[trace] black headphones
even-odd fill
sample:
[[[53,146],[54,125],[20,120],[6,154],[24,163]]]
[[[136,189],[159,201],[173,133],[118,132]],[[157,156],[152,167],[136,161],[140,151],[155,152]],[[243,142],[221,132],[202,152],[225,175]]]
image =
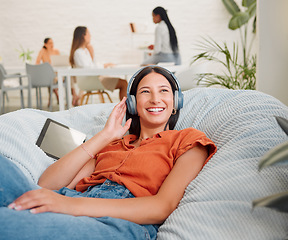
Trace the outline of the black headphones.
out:
[[[130,95],[130,91],[135,78],[140,72],[146,68],[151,67],[155,67],[164,69],[165,71],[171,75],[175,83],[176,89],[174,95],[174,107],[176,110],[180,110],[183,106],[183,102],[184,100],[180,85],[177,79],[172,72],[171,72],[167,69],[159,66],[157,65],[151,65],[144,67],[137,71],[131,78],[128,84],[127,91],[127,100],[126,100],[128,112],[132,115],[136,115],[137,114],[136,99],[134,95]]]

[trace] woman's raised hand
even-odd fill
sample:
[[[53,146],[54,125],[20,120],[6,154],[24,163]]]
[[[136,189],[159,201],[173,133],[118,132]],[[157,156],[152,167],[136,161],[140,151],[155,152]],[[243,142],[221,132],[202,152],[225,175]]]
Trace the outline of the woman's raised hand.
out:
[[[122,126],[122,124],[126,111],[127,107],[126,106],[126,97],[124,97],[114,108],[109,117],[107,121],[103,130],[104,132],[105,130],[106,134],[110,134],[107,136],[111,136],[113,140],[119,139],[123,137],[125,133],[129,130],[131,123],[132,119],[128,119],[126,122],[124,126]]]

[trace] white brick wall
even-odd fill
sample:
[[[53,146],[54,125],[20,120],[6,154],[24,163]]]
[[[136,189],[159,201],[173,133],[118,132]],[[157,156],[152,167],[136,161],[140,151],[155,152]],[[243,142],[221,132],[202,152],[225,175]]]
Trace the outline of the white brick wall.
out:
[[[221,0],[159,0],[155,1],[149,0],[86,0],[82,1],[76,0],[0,0],[0,55],[5,66],[18,66],[22,65],[15,50],[21,45],[34,51],[33,62],[35,62],[37,54],[41,47],[45,37],[52,37],[56,46],[63,54],[69,54],[73,32],[76,26],[83,25],[88,27],[92,35],[92,43],[95,49],[96,58],[102,62],[127,63],[141,63],[142,53],[137,46],[153,42],[155,25],[152,21],[151,12],[157,6],[162,6],[168,10],[168,15],[177,33],[183,62],[188,63],[196,52],[195,45],[201,36],[212,36],[215,40],[231,42],[239,38],[238,31],[230,31],[227,26],[230,17]],[[135,22],[139,28],[146,28],[146,34],[131,35],[129,22]]]

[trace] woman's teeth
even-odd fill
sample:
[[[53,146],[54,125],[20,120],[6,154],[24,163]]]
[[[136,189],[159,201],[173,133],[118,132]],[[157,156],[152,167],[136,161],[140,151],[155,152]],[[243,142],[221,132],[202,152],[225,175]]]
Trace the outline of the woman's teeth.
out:
[[[164,110],[164,108],[150,108],[148,109],[147,110],[147,111],[152,112],[160,112]]]

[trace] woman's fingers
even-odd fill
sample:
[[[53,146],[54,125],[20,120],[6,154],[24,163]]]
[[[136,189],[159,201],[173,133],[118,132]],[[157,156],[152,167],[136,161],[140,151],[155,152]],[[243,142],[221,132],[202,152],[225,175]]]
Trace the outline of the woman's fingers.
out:
[[[120,101],[119,105],[120,111],[121,113],[125,113],[126,111],[126,97],[125,97]]]
[[[126,106],[126,97],[124,97],[114,108],[111,113],[105,125],[105,130],[109,136],[114,136],[115,140],[116,139],[122,138],[125,133],[127,132],[130,127],[131,123],[131,120],[127,121],[124,126],[122,126],[124,117],[125,117],[127,107]]]
[[[43,210],[49,211],[49,210],[48,206],[52,203],[53,205],[54,200],[59,197],[59,194],[47,189],[38,189],[36,190],[28,191],[18,198],[12,203],[8,205],[8,208],[18,210],[36,209],[41,207],[42,211]]]
[[[125,132],[124,134],[129,130],[132,120],[130,117],[126,122],[124,126]]]
[[[8,205],[8,208],[18,210],[24,210],[29,209],[35,207],[40,204],[40,200],[38,200],[44,197],[40,197],[44,194],[43,193],[42,189],[37,189],[39,190],[35,190],[29,191],[25,193],[18,198],[12,203]]]
[[[125,115],[127,107],[126,106],[126,101],[124,101],[121,106],[120,117],[121,119],[122,117],[121,121],[122,119],[122,122]]]
[[[113,109],[109,117],[110,118],[112,118],[114,116],[117,118],[118,115],[121,114],[126,111],[126,106],[124,98],[113,108]]]
[[[109,124],[111,121],[113,125],[115,123],[114,121],[120,120],[120,123],[121,125],[124,118],[126,111],[126,102],[125,104],[126,98],[123,98],[114,108],[109,117],[108,120]],[[119,122],[118,122],[115,124],[119,124]]]
[[[36,213],[51,212],[64,213],[69,214],[69,211],[74,209],[74,207],[70,207],[73,205],[73,198],[66,197],[47,189],[43,188],[44,189],[33,190],[25,193],[14,201],[14,202],[8,205],[8,208],[18,210],[16,211],[25,210],[30,210],[30,212],[36,214]]]

